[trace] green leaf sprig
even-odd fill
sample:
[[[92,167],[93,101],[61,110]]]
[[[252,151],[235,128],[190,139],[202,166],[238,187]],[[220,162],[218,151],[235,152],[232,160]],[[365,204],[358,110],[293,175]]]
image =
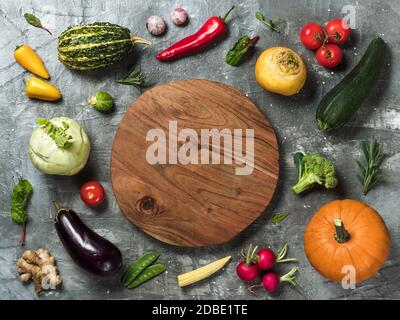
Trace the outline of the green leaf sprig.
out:
[[[36,123],[42,127],[45,131],[54,141],[58,147],[64,149],[68,149],[72,144],[72,136],[67,134],[66,135],[66,131],[69,127],[68,123],[64,122],[65,121],[62,122],[63,128],[57,126],[47,119],[43,118],[41,118],[36,120]]]
[[[366,195],[370,190],[377,182],[381,180],[382,176],[380,166],[383,160],[384,156],[383,146],[376,141],[376,138],[371,140],[362,142],[362,148],[364,159],[361,161],[356,160],[359,170],[358,177],[363,189],[363,194]]]
[[[256,36],[251,39],[246,35],[244,35],[236,42],[233,48],[228,51],[225,61],[230,65],[235,66],[239,64],[242,58],[243,58],[250,48],[254,47],[255,43],[259,40],[260,36]]]
[[[29,24],[35,27],[40,28],[46,31],[51,35],[53,34],[48,30],[48,29],[43,26],[39,18],[34,15],[30,13],[26,13],[25,12],[24,17],[28,24]]]
[[[274,20],[270,19],[267,21],[266,22],[265,17],[260,11],[256,12],[256,19],[260,21],[265,27],[273,32],[281,33],[280,32],[280,30],[275,26],[277,25],[286,21],[284,19],[280,19]]]
[[[134,67],[125,78],[120,80],[116,80],[117,83],[128,85],[132,85],[137,87],[141,87],[145,85],[146,83],[146,79],[145,75],[141,72],[141,68],[139,67]]]
[[[22,179],[14,186],[11,198],[10,207],[11,219],[15,222],[19,224],[23,224],[24,226],[20,238],[20,245],[23,245],[25,240],[26,227],[26,223],[28,218],[28,214],[25,209],[27,201],[32,191],[32,186],[30,182],[26,179]]]
[[[28,215],[25,210],[25,206],[30,194],[32,191],[32,185],[27,179],[22,179],[14,186],[12,194],[10,207],[11,215],[12,220],[18,224],[22,224],[26,222]]]
[[[284,212],[280,212],[273,215],[271,219],[271,223],[275,225],[279,224],[285,220],[289,214],[289,212],[287,211],[282,211]]]

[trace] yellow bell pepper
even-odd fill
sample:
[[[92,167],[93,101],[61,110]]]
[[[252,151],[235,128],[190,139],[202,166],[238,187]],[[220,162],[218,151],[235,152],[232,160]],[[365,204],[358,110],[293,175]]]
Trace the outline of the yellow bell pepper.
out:
[[[14,52],[14,57],[17,62],[23,67],[34,74],[41,77],[45,79],[49,79],[49,75],[42,61],[35,51],[28,45],[25,44],[18,47]]]
[[[49,83],[37,77],[32,76],[25,82],[26,86],[26,95],[31,98],[48,101],[55,101],[60,99],[61,95],[60,91],[56,87]]]

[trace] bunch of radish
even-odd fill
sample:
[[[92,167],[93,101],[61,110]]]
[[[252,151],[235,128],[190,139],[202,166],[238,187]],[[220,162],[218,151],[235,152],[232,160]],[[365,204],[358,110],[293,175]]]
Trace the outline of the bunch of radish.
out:
[[[282,282],[288,282],[295,286],[296,284],[294,275],[298,269],[297,267],[292,268],[288,273],[280,277],[277,273],[272,270],[277,263],[292,262],[297,262],[295,258],[285,258],[288,250],[288,246],[286,243],[279,251],[277,255],[275,255],[274,251],[267,248],[263,248],[259,250],[257,246],[254,247],[250,245],[246,255],[243,253],[244,260],[237,265],[236,271],[239,278],[246,282],[251,282],[262,276],[261,284],[250,287],[250,290],[256,287],[264,287],[267,292],[276,292]]]

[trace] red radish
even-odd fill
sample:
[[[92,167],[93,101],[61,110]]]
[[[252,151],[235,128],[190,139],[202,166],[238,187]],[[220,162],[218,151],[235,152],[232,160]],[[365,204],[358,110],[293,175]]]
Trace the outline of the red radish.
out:
[[[270,249],[262,248],[264,249],[260,249],[257,253],[258,258],[257,263],[256,263],[259,269],[263,270],[267,270],[272,269],[276,261],[276,256],[274,252]]]
[[[245,261],[241,261],[243,262],[239,263],[236,269],[237,274],[240,279],[244,281],[249,282],[254,281],[259,275],[259,271],[256,265],[252,264],[248,265]]]
[[[294,258],[290,258],[284,259],[287,253],[289,245],[285,244],[279,251],[277,257],[271,249],[265,248],[260,249],[257,253],[257,246],[254,247],[250,245],[246,255],[244,261],[240,262],[237,266],[236,271],[239,278],[245,281],[250,282],[255,280],[259,275],[259,270],[269,270],[273,268],[276,263],[290,262],[294,262],[298,261]]]
[[[292,284],[293,286],[297,286],[295,281],[296,279],[294,275],[298,270],[298,268],[294,266],[288,273],[281,277],[280,277],[275,273],[274,272],[268,273],[263,277],[262,282],[262,286],[269,292],[273,292],[277,291],[281,282],[288,282]]]
[[[296,277],[293,275],[298,271],[298,267],[293,267],[288,273],[281,277],[276,273],[275,272],[271,272],[264,275],[261,284],[255,285],[248,288],[253,293],[252,289],[258,287],[264,287],[265,290],[269,292],[274,292],[278,290],[281,283],[284,282],[288,282],[294,286],[296,286]]]
[[[256,265],[255,264],[257,257],[255,253],[258,247],[257,246],[253,248],[252,245],[250,245],[247,253],[245,261],[240,262],[237,266],[236,271],[237,274],[239,278],[247,282],[250,282],[255,280],[259,275],[259,271]]]
[[[274,272],[270,272],[270,273],[265,274],[262,280],[262,284],[266,291],[267,290],[269,292],[275,292],[279,287],[280,280],[279,276],[275,273]]]
[[[293,262],[294,262],[298,261],[294,258],[290,258],[284,259],[287,253],[288,249],[288,245],[284,243],[284,245],[279,251],[277,257],[275,254],[271,249],[264,248],[259,250],[257,253],[257,261],[256,263],[259,269],[264,270],[269,270],[273,268],[276,263]]]

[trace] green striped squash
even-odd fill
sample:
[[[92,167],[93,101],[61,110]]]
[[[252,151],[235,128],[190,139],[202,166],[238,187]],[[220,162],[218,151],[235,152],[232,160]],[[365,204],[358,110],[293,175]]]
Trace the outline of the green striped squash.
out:
[[[150,42],[144,39],[132,35],[129,29],[118,25],[104,22],[96,22],[91,24],[85,24],[73,26],[64,31],[58,38],[58,58],[64,65],[71,69],[83,71],[96,69],[106,67],[119,61],[130,52],[135,43],[151,44]]]

